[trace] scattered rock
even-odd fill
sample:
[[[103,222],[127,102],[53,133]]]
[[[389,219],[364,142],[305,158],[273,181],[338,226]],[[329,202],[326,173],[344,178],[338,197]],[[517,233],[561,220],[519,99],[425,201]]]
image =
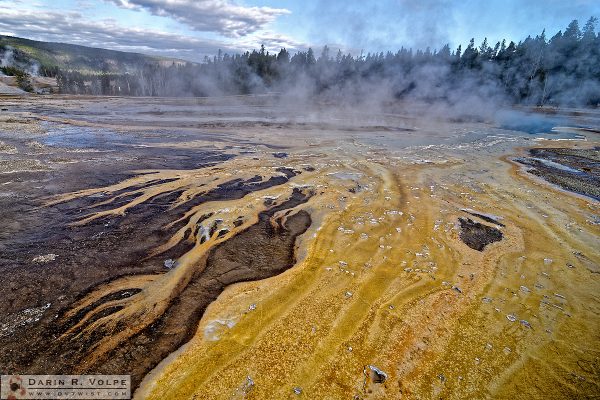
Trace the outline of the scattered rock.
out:
[[[339,231],[345,234],[353,234],[354,232],[355,231],[351,229],[347,229],[342,226],[341,225],[338,229],[338,231]]]
[[[517,320],[516,316],[515,316],[512,314],[508,314],[506,317],[509,321],[514,322]]]
[[[243,384],[242,389],[243,393],[246,394],[250,392],[253,388],[255,384],[255,383],[251,377],[249,376],[246,377],[246,382]]]
[[[233,319],[217,319],[208,323],[204,329],[204,338],[208,341],[219,341],[223,333],[235,326],[237,321]]]
[[[175,265],[176,262],[172,259],[168,259],[164,261],[164,267],[168,269],[172,269]]]
[[[520,323],[524,326],[530,329],[532,328],[529,322],[525,320],[520,320]]]
[[[384,383],[388,377],[388,375],[384,372],[375,366],[373,365],[368,365],[368,367],[364,369],[364,373],[367,378],[368,379],[372,382],[378,384]]]
[[[503,218],[495,215],[482,213],[471,209],[465,208],[464,208],[460,210],[471,215],[479,218],[487,222],[492,223],[498,225],[502,227],[506,227],[505,226],[502,222],[499,221]]]
[[[294,387],[293,392],[297,395],[301,395],[302,391],[302,388],[300,387]]]
[[[56,259],[58,256],[57,254],[49,253],[51,254],[41,255],[37,256],[32,259],[32,262],[37,263],[47,263],[56,260]]]

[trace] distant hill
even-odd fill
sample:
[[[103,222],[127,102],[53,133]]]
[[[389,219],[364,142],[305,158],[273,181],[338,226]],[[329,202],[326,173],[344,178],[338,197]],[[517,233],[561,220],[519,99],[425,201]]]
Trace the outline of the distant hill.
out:
[[[62,43],[44,42],[16,37],[0,35],[0,59],[12,49],[11,56],[15,58],[22,63],[33,64],[38,63],[40,67],[49,68],[57,68],[64,70],[78,71],[84,73],[119,73],[140,67],[147,64],[157,64],[163,66],[191,64],[189,62],[178,59],[146,55],[137,53],[119,51]]]

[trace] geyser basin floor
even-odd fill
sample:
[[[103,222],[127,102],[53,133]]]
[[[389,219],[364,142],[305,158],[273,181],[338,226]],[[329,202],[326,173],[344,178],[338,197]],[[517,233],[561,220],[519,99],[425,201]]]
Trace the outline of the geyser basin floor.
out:
[[[94,99],[58,97],[5,100],[6,118],[0,120],[1,160],[6,168],[0,175],[0,206],[5,220],[0,243],[0,267],[5,290],[0,293],[0,365],[7,371],[25,373],[133,373],[138,398],[296,398],[298,393],[307,398],[567,398],[595,396],[600,389],[600,298],[600,218],[598,201],[567,192],[527,172],[512,159],[530,156],[529,148],[570,149],[551,153],[580,159],[599,143],[595,132],[580,132],[588,141],[535,140],[542,136],[498,128],[495,124],[447,122],[436,116],[418,118],[400,109],[382,113],[275,106],[266,98],[184,99]],[[462,242],[460,219],[487,226],[481,252]],[[584,111],[585,122],[598,121],[598,115]]]

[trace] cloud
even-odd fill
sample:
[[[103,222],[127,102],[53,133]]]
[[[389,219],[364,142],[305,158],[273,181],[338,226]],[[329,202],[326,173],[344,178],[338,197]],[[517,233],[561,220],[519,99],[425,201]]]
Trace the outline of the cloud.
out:
[[[240,6],[228,0],[105,0],[123,8],[135,10],[145,10],[154,15],[168,17],[185,24],[197,31],[214,32],[227,37],[237,38],[246,36],[261,29],[281,15],[290,14],[289,10],[281,8]]]
[[[239,40],[235,41],[238,45],[247,50],[256,49],[260,47],[260,45],[264,45],[267,50],[273,52],[279,52],[280,48],[285,48],[289,51],[304,51],[308,49],[309,45],[303,42],[295,40],[289,36],[275,32],[263,30]]]
[[[82,14],[75,12],[60,13],[56,12],[41,12],[0,7],[0,31],[7,32],[13,35],[38,40],[68,43],[125,51],[129,51],[183,58],[194,61],[201,61],[205,55],[214,55],[220,49],[226,52],[237,53],[244,50],[236,44],[155,30],[134,28],[120,26],[114,20],[91,21],[86,19]]]

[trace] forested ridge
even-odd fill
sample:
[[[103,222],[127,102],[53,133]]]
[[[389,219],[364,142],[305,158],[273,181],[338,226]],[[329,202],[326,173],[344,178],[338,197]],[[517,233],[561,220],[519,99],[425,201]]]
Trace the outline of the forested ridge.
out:
[[[530,36],[518,43],[503,41],[492,44],[485,39],[478,46],[472,38],[469,44],[453,50],[447,45],[435,50],[415,50],[402,48],[396,52],[350,55],[324,47],[317,56],[312,49],[291,54],[285,48],[273,54],[263,48],[235,55],[219,53],[212,58],[206,58],[204,63],[175,64],[166,66],[155,63],[146,63],[135,70],[122,73],[105,70],[95,74],[42,66],[40,73],[56,77],[61,93],[105,95],[150,96],[202,96],[275,92],[331,96],[342,94],[346,97],[359,96],[376,91],[397,98],[413,98],[421,100],[445,100],[450,102],[460,96],[473,95],[496,98],[508,102],[535,105],[600,105],[600,33],[596,33],[597,18],[591,17],[582,28],[577,20],[573,20],[565,30],[548,37],[545,31],[534,37]]]

